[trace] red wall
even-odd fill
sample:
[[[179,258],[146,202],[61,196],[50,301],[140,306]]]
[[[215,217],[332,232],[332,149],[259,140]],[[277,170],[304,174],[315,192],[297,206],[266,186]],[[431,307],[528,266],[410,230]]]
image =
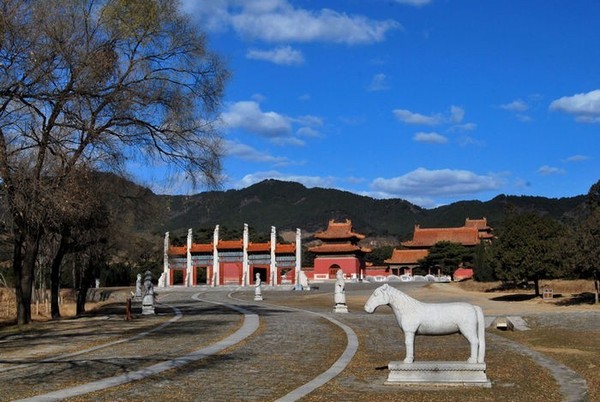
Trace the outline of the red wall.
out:
[[[242,262],[224,262],[220,264],[221,274],[222,278],[221,279],[222,284],[241,284],[242,268]]]
[[[353,273],[358,277],[360,277],[360,260],[355,257],[319,257],[314,259],[314,269],[313,274],[317,279],[321,275],[329,274],[330,270],[333,265],[338,265],[343,271],[346,277],[351,277]],[[329,276],[330,279],[334,279],[334,277]]]

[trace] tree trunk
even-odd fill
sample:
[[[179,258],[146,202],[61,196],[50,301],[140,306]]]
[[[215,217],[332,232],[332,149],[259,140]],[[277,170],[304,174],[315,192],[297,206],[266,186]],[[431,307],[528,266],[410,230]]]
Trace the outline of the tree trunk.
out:
[[[60,319],[59,293],[60,281],[60,269],[65,253],[66,253],[68,241],[66,236],[62,235],[59,246],[56,254],[53,259],[51,267],[51,312],[52,320]]]
[[[599,304],[599,298],[600,288],[599,284],[600,280],[600,272],[596,269],[593,274],[594,281],[595,295],[595,304]]]
[[[79,316],[85,313],[85,305],[87,296],[87,292],[89,288],[89,286],[85,285],[83,281],[82,283],[77,294],[76,311],[76,316]]]
[[[533,279],[535,290],[535,295],[536,297],[540,297],[541,296],[540,292],[539,283],[539,278],[535,278]]]
[[[27,233],[24,237],[24,241],[16,240],[13,261],[13,269],[15,274],[16,282],[15,290],[16,296],[17,318],[17,325],[23,325],[31,323],[31,301],[36,259],[39,250],[40,238],[40,233]],[[22,249],[21,245],[25,246]]]
[[[88,257],[85,267],[80,274],[79,289],[77,296],[76,315],[78,316],[85,313],[85,304],[87,297],[87,293],[90,287],[92,276],[92,268],[91,270],[92,263]]]

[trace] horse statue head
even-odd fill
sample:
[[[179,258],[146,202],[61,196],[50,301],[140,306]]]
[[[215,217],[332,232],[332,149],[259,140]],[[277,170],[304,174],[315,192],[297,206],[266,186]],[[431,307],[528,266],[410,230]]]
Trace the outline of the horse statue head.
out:
[[[376,289],[369,298],[365,304],[364,308],[367,313],[373,313],[376,308],[381,305],[385,305],[389,304],[390,300],[389,292],[388,292],[390,288],[388,284],[384,284]]]

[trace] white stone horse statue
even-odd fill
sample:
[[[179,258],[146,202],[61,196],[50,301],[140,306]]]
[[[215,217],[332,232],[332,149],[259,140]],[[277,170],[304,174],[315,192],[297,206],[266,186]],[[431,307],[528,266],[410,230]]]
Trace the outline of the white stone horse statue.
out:
[[[430,335],[442,335],[460,333],[469,341],[471,353],[467,363],[484,363],[485,351],[485,326],[483,312],[480,307],[464,302],[442,303],[423,303],[386,284],[376,289],[367,301],[364,307],[367,313],[373,313],[376,308],[381,305],[390,305],[405,336],[406,356],[403,362],[411,364],[414,360],[414,340],[415,334]]]

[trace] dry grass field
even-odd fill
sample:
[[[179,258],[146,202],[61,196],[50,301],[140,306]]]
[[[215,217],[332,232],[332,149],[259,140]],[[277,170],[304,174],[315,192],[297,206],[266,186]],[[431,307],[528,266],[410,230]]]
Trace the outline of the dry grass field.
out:
[[[16,320],[16,308],[14,292],[12,289],[0,288],[0,326],[4,326],[14,324]],[[113,303],[116,301],[123,301],[131,289],[127,288],[117,288],[106,291],[108,296],[100,296],[100,292],[91,291],[92,295],[91,300],[86,303],[86,311],[92,311],[101,307],[107,304]],[[69,289],[63,289],[61,293],[60,313],[62,318],[71,318],[76,316],[76,297],[75,292]],[[47,299],[31,305],[32,317],[32,322],[41,322],[51,320],[50,302]]]

